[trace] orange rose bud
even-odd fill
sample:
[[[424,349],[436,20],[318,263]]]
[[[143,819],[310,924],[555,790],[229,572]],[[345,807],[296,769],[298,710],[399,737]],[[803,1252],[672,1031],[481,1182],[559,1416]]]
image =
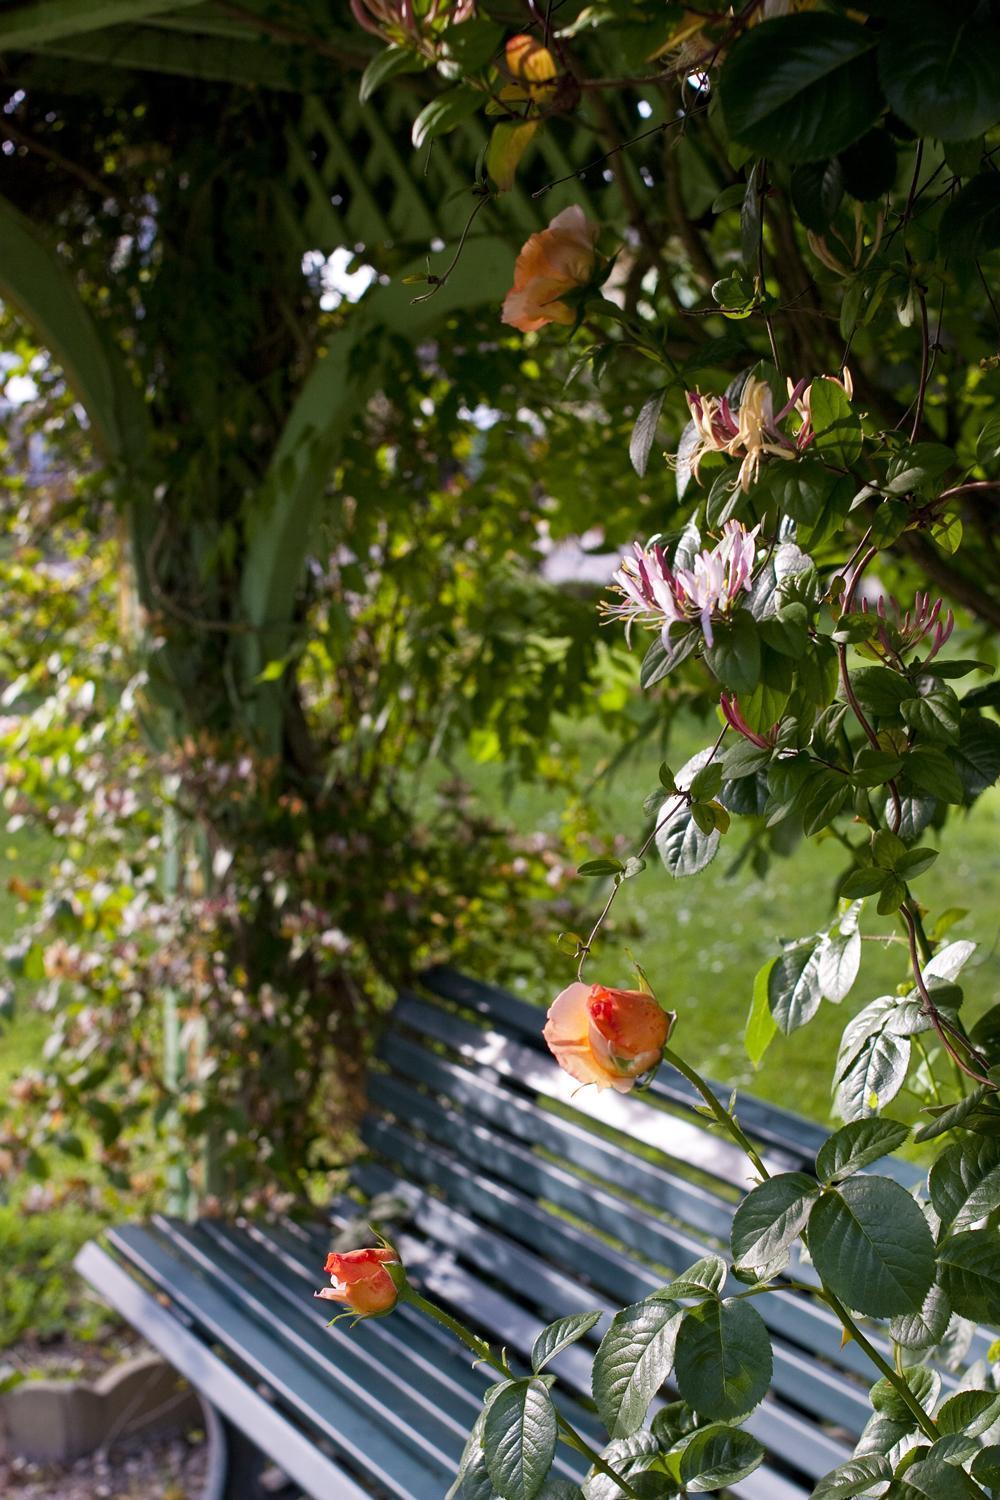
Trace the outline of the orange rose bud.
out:
[[[331,1277],[331,1286],[314,1293],[316,1297],[340,1303],[347,1311],[362,1316],[378,1316],[389,1312],[395,1307],[399,1294],[396,1284],[386,1267],[389,1263],[399,1265],[398,1255],[390,1248],[377,1247],[354,1250],[346,1253],[329,1253],[324,1269]]]
[[[587,284],[592,276],[596,257],[594,246],[599,227],[587,220],[581,208],[575,205],[564,210],[552,220],[547,229],[530,236],[520,252],[515,263],[514,283],[503,304],[502,321],[524,332],[535,331],[553,322],[571,326],[576,316],[572,306],[560,300],[566,294]]]
[[[640,1077],[658,1065],[676,1017],[662,1008],[653,996],[641,991],[628,991],[575,982],[562,991],[549,1010],[543,1034],[550,1049],[563,1070],[583,1084],[592,1083],[599,1089],[610,1087],[619,1092],[628,1092]]]

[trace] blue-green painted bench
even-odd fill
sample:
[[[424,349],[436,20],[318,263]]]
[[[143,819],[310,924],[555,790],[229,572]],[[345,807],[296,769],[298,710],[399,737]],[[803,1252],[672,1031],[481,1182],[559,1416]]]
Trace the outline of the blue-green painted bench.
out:
[[[394,1237],[416,1286],[522,1359],[541,1324],[573,1311],[638,1301],[713,1245],[726,1244],[734,1201],[748,1183],[745,1157],[705,1127],[688,1084],[666,1067],[643,1097],[578,1089],[553,1063],[541,1041],[539,1009],[447,969],[436,969],[400,997],[369,1086],[371,1109],[363,1131],[370,1155],[352,1173],[355,1194],[332,1203],[328,1222],[168,1221],[126,1226],[83,1248],[76,1265],[89,1282],[188,1378],[220,1416],[235,1457],[226,1495],[251,1500],[258,1491],[243,1433],[314,1500],[443,1500],[488,1379],[437,1327],[405,1306],[387,1318],[328,1332],[329,1305],[312,1300],[332,1238],[363,1211],[358,1201],[388,1192],[406,1201],[408,1213]],[[870,1365],[853,1343],[842,1349],[840,1327],[825,1308],[799,1291],[763,1295],[756,1304],[770,1325],[775,1348],[774,1390],[747,1424],[768,1449],[768,1463],[733,1491],[749,1500],[803,1500],[817,1477],[845,1459],[869,1414]],[[742,1124],[777,1170],[809,1168],[826,1132],[789,1112],[747,1097],[737,1106]],[[572,1420],[599,1441],[592,1416],[572,1399],[588,1395],[589,1359],[577,1346],[555,1362]],[[879,1163],[909,1187],[920,1175],[905,1162]],[[561,1449],[558,1472],[578,1475],[576,1455]],[[984,1355],[988,1337],[978,1334],[968,1358]],[[811,1267],[799,1264],[794,1274],[809,1281]]]

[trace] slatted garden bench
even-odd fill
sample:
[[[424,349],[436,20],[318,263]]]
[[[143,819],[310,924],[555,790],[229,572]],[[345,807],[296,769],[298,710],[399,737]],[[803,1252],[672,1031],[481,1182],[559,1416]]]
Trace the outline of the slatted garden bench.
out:
[[[324,1223],[201,1220],[193,1225],[156,1216],[149,1224],[125,1226],[83,1249],[76,1264],[86,1279],[194,1385],[219,1415],[233,1452],[226,1496],[254,1500],[258,1449],[281,1467],[294,1489],[318,1500],[443,1500],[489,1378],[437,1325],[403,1304],[389,1317],[328,1331],[329,1306],[311,1298],[333,1238],[357,1222],[363,1203],[388,1194],[404,1213],[392,1232],[413,1285],[523,1363],[540,1326],[564,1314],[640,1301],[674,1273],[728,1240],[734,1202],[749,1184],[747,1162],[734,1146],[706,1128],[688,1083],[666,1066],[642,1096],[581,1089],[555,1066],[541,1041],[539,1009],[442,967],[400,997],[369,1084],[371,1107],[363,1129],[369,1154],[352,1174],[353,1191],[334,1202]],[[799,1290],[769,1292],[755,1300],[774,1340],[774,1388],[746,1425],[767,1449],[767,1463],[731,1491],[749,1500],[804,1500],[816,1478],[847,1458],[869,1415],[870,1364],[825,1307]],[[737,1105],[742,1125],[774,1170],[811,1170],[824,1130],[786,1111],[747,1097]],[[556,1358],[567,1417],[597,1445],[604,1440],[589,1409],[589,1354],[577,1345]],[[921,1174],[908,1163],[888,1158],[876,1167],[911,1188]],[[580,1460],[560,1447],[556,1474],[580,1476]],[[983,1357],[990,1337],[979,1332],[967,1357]],[[799,1282],[815,1280],[807,1263],[789,1269]]]

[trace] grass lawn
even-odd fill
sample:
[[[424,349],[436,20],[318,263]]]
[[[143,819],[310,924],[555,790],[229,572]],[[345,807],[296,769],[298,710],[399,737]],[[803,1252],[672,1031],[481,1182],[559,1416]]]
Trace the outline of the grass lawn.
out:
[[[790,859],[776,859],[765,881],[748,870],[727,874],[742,837],[736,820],[713,865],[698,877],[677,881],[668,876],[653,855],[642,875],[625,884],[588,973],[624,987],[632,982],[626,949],[643,965],[661,1001],[680,1016],[673,1043],[695,1065],[726,1084],[737,1085],[823,1122],[830,1120],[830,1080],[837,1043],[847,1018],[881,993],[893,993],[905,971],[905,950],[873,939],[898,932],[891,919],[878,918],[871,902],[861,922],[865,941],[861,974],[852,993],[841,1006],[823,1005],[812,1023],[787,1038],[776,1037],[756,1074],[746,1056],[742,1039],[755,973],[786,939],[807,935],[830,920],[833,878],[843,864],[836,843],[802,844]],[[1000,909],[1000,788],[985,794],[971,815],[957,815],[941,838],[930,830],[924,841],[941,850],[941,858],[915,889],[934,915],[949,907],[968,907],[971,914],[954,927],[948,937],[968,936],[980,942],[979,952],[965,972],[966,1015],[973,1019],[1000,996],[997,914]],[[610,841],[614,833],[627,833],[632,849],[639,845],[648,826],[640,804],[656,784],[660,755],[652,749],[608,778],[597,781],[590,800]],[[465,769],[493,807],[504,808],[520,827],[558,833],[560,809],[553,795],[538,787],[520,787],[505,796],[502,771],[487,764]],[[670,763],[674,769],[715,737],[711,730],[691,721],[679,727],[671,745]],[[593,770],[611,750],[606,739],[575,724],[567,732]],[[591,881],[595,917],[608,890],[601,881]],[[903,1117],[914,1114],[914,1103],[900,1097],[890,1112]],[[574,965],[567,959],[567,983]],[[551,997],[531,995],[543,1004]]]

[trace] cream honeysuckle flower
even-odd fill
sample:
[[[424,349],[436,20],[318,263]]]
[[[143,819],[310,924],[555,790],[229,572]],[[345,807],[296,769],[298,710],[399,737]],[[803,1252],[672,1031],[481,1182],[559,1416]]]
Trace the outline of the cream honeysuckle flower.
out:
[[[691,419],[699,440],[689,460],[693,478],[700,479],[700,464],[710,452],[719,452],[741,460],[738,481],[745,494],[757,480],[763,455],[768,454],[783,458],[795,457],[795,447],[781,431],[773,411],[773,399],[767,382],[751,376],[744,383],[738,406],[734,409],[725,395],[718,397],[693,391],[686,394]]]

